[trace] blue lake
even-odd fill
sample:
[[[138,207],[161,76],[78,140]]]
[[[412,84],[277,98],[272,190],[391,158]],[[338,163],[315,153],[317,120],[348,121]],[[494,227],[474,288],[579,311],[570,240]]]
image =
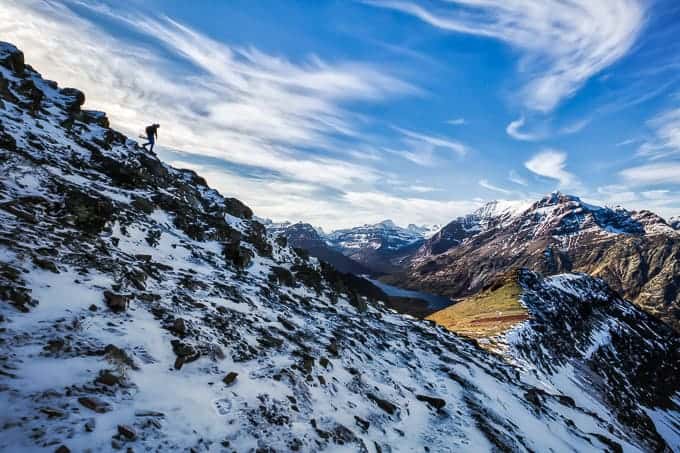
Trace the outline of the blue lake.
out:
[[[384,283],[378,280],[371,279],[364,276],[364,278],[368,280],[388,295],[395,297],[414,298],[423,300],[427,303],[427,307],[431,309],[441,309],[452,305],[453,301],[447,297],[434,295],[432,294],[416,291],[404,289]]]

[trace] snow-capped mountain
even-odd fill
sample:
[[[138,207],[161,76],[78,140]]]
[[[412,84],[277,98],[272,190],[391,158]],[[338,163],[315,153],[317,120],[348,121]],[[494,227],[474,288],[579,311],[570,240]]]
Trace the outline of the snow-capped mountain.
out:
[[[328,243],[339,249],[346,250],[380,249],[394,251],[424,239],[424,234],[430,230],[425,227],[419,228],[414,226],[411,228],[403,228],[396,225],[393,221],[388,219],[378,223],[370,225],[368,224],[348,229],[343,229],[334,231],[327,236]]]
[[[574,196],[553,193],[532,204],[521,203],[510,209],[499,209],[497,204],[488,205],[472,215],[454,220],[424,244],[411,260],[412,266],[408,271],[404,281],[410,287],[452,297],[458,297],[474,293],[483,287],[488,279],[514,268],[525,267],[549,274],[574,270],[586,272],[602,277],[620,293],[680,329],[680,286],[676,285],[680,269],[680,233],[660,217],[649,211],[629,211],[619,207],[613,208],[593,206]]]
[[[515,364],[443,329],[387,310],[353,279],[297,252],[268,234],[246,205],[212,190],[197,173],[168,166],[111,127],[104,113],[83,110],[84,93],[40,78],[14,46],[0,42],[0,405],[0,451],[358,451],[362,452],[433,451],[661,451],[679,448],[677,396],[677,336],[629,304],[600,295],[607,287],[584,275],[527,283],[527,291],[540,292],[540,301],[526,302],[539,324],[525,326],[529,338],[519,337]],[[590,354],[593,374],[559,374],[581,363],[580,350]],[[571,335],[579,341],[563,345],[555,332]]]
[[[674,229],[679,230],[680,230],[680,218],[678,217],[671,217],[669,220],[669,225],[671,225]]]
[[[326,236],[326,240],[329,245],[354,260],[371,269],[374,274],[393,272],[400,269],[405,265],[404,260],[411,255],[423,243],[434,227],[410,225],[406,228],[400,227],[390,220],[385,220],[376,224],[360,226],[348,229],[336,230]]]
[[[318,229],[309,224],[303,223],[297,223],[293,224],[287,222],[283,223],[271,223],[266,226],[269,233],[276,238],[284,237],[288,244],[293,247],[304,250],[311,256],[315,257],[328,263],[340,271],[359,275],[370,274],[371,270],[359,263],[344,255],[327,244],[325,237],[320,234]]]

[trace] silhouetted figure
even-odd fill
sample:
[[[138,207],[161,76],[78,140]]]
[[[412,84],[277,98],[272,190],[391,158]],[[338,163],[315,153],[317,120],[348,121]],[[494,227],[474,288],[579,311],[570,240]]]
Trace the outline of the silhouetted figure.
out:
[[[142,145],[143,148],[148,151],[153,152],[153,148],[156,140],[158,136],[158,128],[161,126],[158,124],[154,124],[146,127],[145,131],[147,135],[148,142]],[[145,148],[150,144],[150,149]]]

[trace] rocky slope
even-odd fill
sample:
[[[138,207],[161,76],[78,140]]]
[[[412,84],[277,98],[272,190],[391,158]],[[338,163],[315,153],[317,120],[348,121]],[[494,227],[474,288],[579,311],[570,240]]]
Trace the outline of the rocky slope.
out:
[[[617,292],[680,330],[680,233],[660,217],[648,211],[633,212],[620,208],[604,208],[590,205],[573,196],[554,193],[530,205],[500,210],[493,206],[467,217],[454,220],[428,241],[418,250],[406,275],[394,276],[405,286],[451,297],[462,297],[476,293],[489,281],[512,269],[525,267],[547,274],[576,271],[604,278]]]
[[[103,113],[83,110],[84,94],[42,79],[13,46],[0,42],[0,408],[0,451],[104,451],[129,448],[135,451],[482,451],[680,451],[677,399],[677,337],[624,301],[600,298],[606,286],[585,276],[543,281],[535,275],[529,288],[541,297],[527,303],[536,322],[517,332],[516,353],[504,357],[486,352],[473,343],[437,327],[397,315],[353,289],[353,280],[271,238],[245,205],[211,190],[195,172],[171,168],[113,129]],[[563,372],[581,362],[580,350],[590,353],[608,379]],[[602,312],[614,319],[608,343],[600,335],[607,321]],[[573,329],[577,343],[562,344],[558,334]],[[571,279],[578,279],[579,298],[576,302]]]
[[[290,246],[304,250],[311,256],[315,257],[328,263],[340,271],[360,275],[373,273],[370,269],[355,261],[329,246],[326,241],[312,225],[303,223],[298,223],[294,224],[272,224],[266,225],[268,232],[275,237],[284,237]]]

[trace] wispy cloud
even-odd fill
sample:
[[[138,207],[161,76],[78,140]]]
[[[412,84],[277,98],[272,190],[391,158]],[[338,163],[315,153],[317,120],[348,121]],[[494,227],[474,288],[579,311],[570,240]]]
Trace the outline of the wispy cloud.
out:
[[[581,87],[587,80],[625,55],[632,47],[643,25],[645,18],[645,7],[640,0],[615,0],[605,1],[575,0],[571,1],[549,0],[539,2],[528,0],[433,0],[417,3],[405,0],[364,0],[368,4],[398,10],[414,16],[435,27],[453,32],[489,37],[506,42],[523,53],[520,69],[527,80],[521,92],[524,105],[533,110],[550,111]]]
[[[92,7],[93,18],[100,14],[143,37],[134,43],[109,33],[94,22],[75,14],[67,2],[29,0],[18,2],[0,0],[0,36],[25,50],[27,60],[47,77],[84,90],[87,97],[87,107],[107,111],[113,125],[135,137],[147,123],[161,123],[161,145],[185,154],[187,159],[211,157],[227,163],[262,168],[274,179],[292,184],[314,185],[318,190],[371,189],[385,174],[373,166],[376,154],[361,162],[336,157],[339,143],[357,142],[365,122],[348,106],[363,103],[378,103],[390,98],[412,95],[418,90],[372,64],[353,61],[328,62],[316,56],[297,62],[264,53],[253,47],[239,48],[219,42],[169,18],[154,18],[124,9],[104,9],[89,2],[77,2],[80,7]],[[271,208],[260,198],[255,201],[244,199],[259,211]],[[226,187],[227,193],[242,192],[243,186]],[[314,209],[310,195],[304,209]]]
[[[641,144],[638,149],[638,154],[653,159],[658,159],[667,157],[680,155],[680,107],[662,112],[648,122],[648,126],[652,129],[652,137]]]
[[[447,124],[454,125],[463,125],[467,124],[466,120],[465,119],[461,117],[462,118],[458,118],[452,119],[447,121]]]
[[[526,186],[528,185],[528,181],[524,178],[519,175],[516,170],[511,170],[508,176],[508,180],[514,183],[522,186]]]
[[[513,192],[512,191],[502,188],[492,184],[486,179],[483,179],[478,182],[480,186],[489,190],[507,195],[511,194]]]
[[[524,132],[520,130],[525,124],[525,117],[521,117],[516,120],[510,122],[506,128],[506,133],[510,136],[518,140],[525,141],[534,141],[540,139],[541,137],[539,134]]]
[[[466,145],[453,139],[436,136],[396,127],[392,128],[400,133],[403,147],[397,149],[389,147],[383,147],[384,151],[397,155],[402,158],[408,160],[421,166],[430,167],[434,166],[443,158],[445,158],[452,153],[460,157],[464,156],[468,153],[469,149]]]
[[[573,188],[579,183],[574,174],[570,173],[566,168],[567,154],[562,151],[551,149],[545,149],[532,157],[531,159],[525,162],[525,167],[530,171],[538,175],[552,179],[557,180],[559,187],[568,188]]]
[[[675,162],[655,163],[651,163],[629,168],[623,170],[619,173],[627,183],[634,185],[654,185],[667,183],[674,184],[680,184],[680,162]]]

